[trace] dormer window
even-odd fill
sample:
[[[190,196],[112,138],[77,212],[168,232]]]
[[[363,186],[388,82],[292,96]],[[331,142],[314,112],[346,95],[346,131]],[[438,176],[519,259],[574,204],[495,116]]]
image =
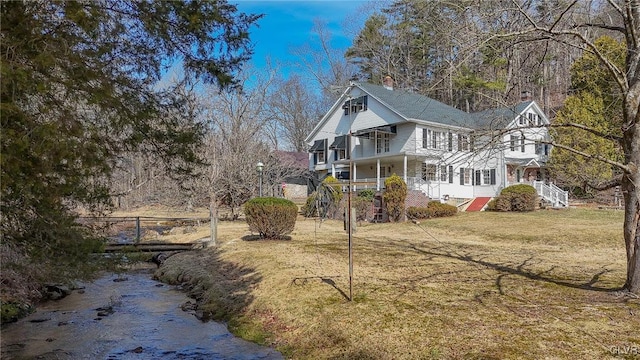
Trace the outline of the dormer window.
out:
[[[321,140],[317,140],[315,141],[313,146],[309,149],[309,152],[314,154],[314,160],[315,164],[322,164],[326,163],[327,145],[327,139],[323,139]]]
[[[352,113],[356,113],[362,111],[366,111],[368,107],[367,102],[367,96],[365,95],[363,96],[345,101],[342,107],[345,110],[344,115],[348,115]]]

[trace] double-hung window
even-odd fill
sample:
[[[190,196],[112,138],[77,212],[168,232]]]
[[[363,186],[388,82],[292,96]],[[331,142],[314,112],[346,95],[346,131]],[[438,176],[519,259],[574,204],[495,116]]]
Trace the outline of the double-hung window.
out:
[[[431,131],[431,148],[436,149],[440,149],[440,142],[441,132],[435,131]]]
[[[390,152],[390,134],[386,133],[377,133],[376,138],[376,153]]]
[[[462,134],[458,134],[458,151],[468,151],[469,149],[469,136],[467,135]]]
[[[445,165],[441,165],[440,168],[440,181],[442,182],[446,182],[448,178],[447,173],[447,166]]]
[[[474,185],[496,185],[496,169],[485,169],[481,170],[475,170],[473,182]]]
[[[512,151],[516,151],[516,145],[518,141],[518,136],[514,135],[510,135],[510,150]]]
[[[434,164],[430,164],[422,163],[422,179],[426,181],[436,181],[436,176],[437,166]]]
[[[323,139],[321,140],[317,140],[315,141],[313,146],[309,149],[309,152],[313,153],[314,155],[315,164],[323,164],[327,162],[326,156],[327,152],[327,139]]]
[[[436,149],[441,150],[445,149],[444,145],[444,133],[440,131],[436,131],[429,129],[422,129],[422,147],[425,149]],[[451,146],[453,149],[453,134],[451,134]]]

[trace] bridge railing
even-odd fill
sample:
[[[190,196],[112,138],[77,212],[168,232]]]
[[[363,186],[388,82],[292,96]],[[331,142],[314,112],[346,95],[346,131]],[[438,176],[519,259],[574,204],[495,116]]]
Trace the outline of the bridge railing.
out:
[[[193,229],[205,223],[209,223],[210,218],[188,217],[166,217],[144,216],[109,216],[107,217],[80,217],[79,222],[83,225],[87,226],[101,233],[110,240],[109,243],[138,243],[146,237],[149,239],[163,235],[177,235],[187,233]]]

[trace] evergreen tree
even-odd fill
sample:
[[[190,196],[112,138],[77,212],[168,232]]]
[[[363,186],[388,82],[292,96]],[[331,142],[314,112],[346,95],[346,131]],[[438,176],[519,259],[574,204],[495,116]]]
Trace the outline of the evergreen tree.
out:
[[[234,72],[251,56],[247,30],[260,16],[242,14],[225,1],[191,1],[187,2],[108,0],[91,1],[0,1],[1,50],[1,179],[0,220],[3,244],[15,244],[29,257],[56,258],[57,264],[64,265],[63,257],[76,250],[87,234],[74,223],[79,205],[90,210],[102,209],[110,200],[109,177],[116,165],[120,154],[139,150],[153,152],[164,159],[175,173],[189,173],[198,159],[195,149],[203,135],[203,126],[190,117],[185,109],[186,99],[174,88],[157,89],[156,84],[171,65],[178,63],[184,68],[184,83],[202,80],[222,86],[233,85]]]
[[[604,67],[592,53],[586,53],[572,65],[572,83],[575,93],[567,98],[563,107],[554,120],[554,124],[560,126],[554,129],[554,141],[586,154],[597,154],[606,159],[616,162],[622,161],[622,150],[618,140],[621,136],[622,110],[622,95],[618,86]],[[574,153],[562,148],[553,150],[549,166],[560,185],[575,188],[581,188],[588,193],[593,193],[593,187],[612,179],[616,173],[616,167],[606,162],[596,161],[588,157],[576,157]],[[606,55],[618,66],[623,67],[626,48],[624,44],[609,37],[602,37],[594,42],[599,50]],[[574,123],[579,126],[567,126]]]

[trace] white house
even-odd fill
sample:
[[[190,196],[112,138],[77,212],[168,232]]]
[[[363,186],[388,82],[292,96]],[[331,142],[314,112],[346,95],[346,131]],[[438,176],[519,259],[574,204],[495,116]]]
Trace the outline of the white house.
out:
[[[344,180],[350,180],[355,188],[367,187],[382,190],[385,178],[395,173],[403,178],[410,189],[420,190],[432,199],[460,204],[475,198],[490,198],[498,195],[503,188],[515,183],[527,183],[535,186],[541,197],[556,206],[567,206],[567,193],[549,183],[545,166],[550,150],[548,128],[549,120],[536,103],[528,99],[510,108],[496,109],[470,114],[424,96],[393,89],[391,80],[387,78],[384,86],[362,83],[352,83],[316,126],[306,139],[310,146],[310,170],[317,172],[321,178],[328,175]]]

